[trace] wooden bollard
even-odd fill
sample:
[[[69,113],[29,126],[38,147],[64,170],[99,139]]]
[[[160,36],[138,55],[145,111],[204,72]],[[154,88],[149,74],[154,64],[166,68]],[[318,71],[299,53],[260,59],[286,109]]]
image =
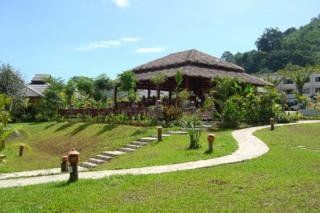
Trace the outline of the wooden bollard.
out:
[[[272,132],[275,128],[274,125],[275,123],[274,118],[270,118],[270,129]]]
[[[207,138],[208,142],[208,149],[207,153],[212,153],[213,149],[213,144],[215,140],[215,138],[216,138],[214,134],[209,134]]]
[[[162,141],[162,127],[160,126],[158,127],[157,128],[157,134],[158,142],[161,141]]]
[[[19,147],[19,155],[20,157],[23,156],[24,149],[24,145],[22,143]]]
[[[61,161],[62,159],[61,166],[61,171],[62,173],[67,172],[68,172],[68,156],[62,156]]]
[[[68,153],[68,160],[71,166],[69,181],[70,182],[74,182],[78,180],[78,164],[80,160],[80,153],[78,152],[74,149],[73,149],[69,152]]]

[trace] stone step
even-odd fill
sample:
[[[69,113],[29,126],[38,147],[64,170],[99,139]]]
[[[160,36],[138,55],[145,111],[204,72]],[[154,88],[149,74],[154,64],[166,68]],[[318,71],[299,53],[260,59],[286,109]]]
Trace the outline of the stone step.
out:
[[[93,168],[97,166],[96,164],[88,162],[83,162],[79,165],[82,167],[87,168]]]
[[[179,131],[168,131],[169,134],[176,134],[180,135],[183,134],[187,134],[187,132],[186,131],[182,131],[178,130]]]
[[[141,147],[142,146],[137,145],[129,144],[124,147],[126,148],[137,149]]]
[[[96,155],[94,158],[106,161],[113,159],[114,158],[110,156],[100,155]]]
[[[146,137],[138,139],[138,141],[143,142],[152,142],[157,140],[157,138],[153,137]]]
[[[119,151],[126,152],[131,152],[135,150],[135,149],[128,148],[122,147],[124,148],[120,148]]]
[[[94,158],[90,158],[88,161],[88,162],[96,164],[101,164],[105,162],[106,161]]]
[[[131,144],[141,146],[147,145],[149,143],[146,142],[134,141],[132,142],[131,143]]]
[[[114,157],[119,156],[123,154],[125,154],[125,152],[119,151],[106,151],[102,153],[102,155],[107,156]]]

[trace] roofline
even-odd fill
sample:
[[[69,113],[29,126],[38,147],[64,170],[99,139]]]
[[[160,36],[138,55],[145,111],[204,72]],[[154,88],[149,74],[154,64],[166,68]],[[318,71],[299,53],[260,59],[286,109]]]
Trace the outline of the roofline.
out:
[[[42,97],[44,97],[44,95],[32,88],[28,85],[24,85],[27,87],[31,90],[33,91]]]

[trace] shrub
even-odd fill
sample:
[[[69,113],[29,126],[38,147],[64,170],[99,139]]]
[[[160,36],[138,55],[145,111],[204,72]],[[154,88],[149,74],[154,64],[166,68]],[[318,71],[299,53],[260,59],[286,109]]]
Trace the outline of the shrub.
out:
[[[175,120],[179,120],[182,116],[182,110],[177,107],[170,105],[163,107],[163,118],[165,122],[166,126],[168,126],[170,122],[174,121]]]
[[[184,116],[181,120],[181,126],[186,129],[190,138],[189,150],[190,149],[196,149],[200,147],[199,142],[201,134],[201,130],[199,127],[201,123],[200,119],[196,116]]]
[[[221,115],[222,121],[222,126],[224,127],[231,128],[235,128],[239,127],[240,123],[244,120],[244,116],[245,114],[242,107],[243,99],[242,97],[238,95],[234,95],[229,98],[224,105],[224,107],[223,111]]]

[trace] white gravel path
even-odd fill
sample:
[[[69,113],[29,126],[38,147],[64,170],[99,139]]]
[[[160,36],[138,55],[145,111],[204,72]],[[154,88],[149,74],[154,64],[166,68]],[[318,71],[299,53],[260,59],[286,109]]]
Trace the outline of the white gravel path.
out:
[[[259,139],[253,135],[253,132],[263,128],[267,128],[270,126],[260,126],[237,130],[232,132],[233,137],[235,138],[238,144],[238,149],[233,153],[229,155],[221,157],[205,160],[194,161],[190,162],[167,165],[157,166],[153,166],[138,168],[114,170],[97,171],[87,172],[83,172],[79,173],[79,179],[99,179],[107,177],[114,175],[124,175],[129,174],[133,175],[150,174],[155,174],[202,168],[231,163],[239,162],[256,158],[268,152],[269,149],[266,144]],[[55,182],[63,181],[67,181],[69,177],[69,174],[58,174],[56,175],[44,176],[25,178],[21,178],[0,180],[0,188],[5,188],[23,186]],[[318,119],[313,121],[301,121],[297,123],[275,125],[277,126],[301,124],[302,123],[316,123],[320,122]]]

